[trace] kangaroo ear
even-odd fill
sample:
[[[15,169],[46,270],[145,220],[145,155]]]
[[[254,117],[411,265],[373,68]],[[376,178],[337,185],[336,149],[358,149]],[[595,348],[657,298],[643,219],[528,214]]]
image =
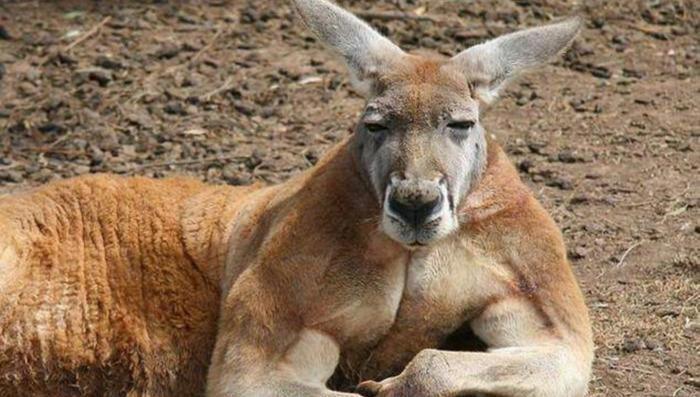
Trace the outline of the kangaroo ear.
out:
[[[343,58],[351,73],[351,81],[355,89],[364,96],[369,95],[373,89],[377,78],[402,59],[404,53],[401,49],[357,17],[328,1],[322,0],[295,0],[294,3],[306,25],[324,42]]]
[[[580,30],[582,23],[581,18],[575,17],[559,23],[524,30],[505,35],[470,48],[453,57],[451,61],[461,69],[472,83],[477,97],[487,103],[493,102],[506,82],[522,71],[538,66],[550,60],[567,48]]]

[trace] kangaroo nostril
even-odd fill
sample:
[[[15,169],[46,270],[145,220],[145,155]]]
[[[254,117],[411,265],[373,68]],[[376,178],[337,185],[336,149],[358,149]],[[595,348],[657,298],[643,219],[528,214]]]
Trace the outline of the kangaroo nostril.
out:
[[[443,198],[441,194],[432,200],[426,201],[421,196],[415,197],[403,198],[393,195],[389,198],[389,210],[405,222],[416,226],[421,225],[432,215],[440,211],[443,204]]]

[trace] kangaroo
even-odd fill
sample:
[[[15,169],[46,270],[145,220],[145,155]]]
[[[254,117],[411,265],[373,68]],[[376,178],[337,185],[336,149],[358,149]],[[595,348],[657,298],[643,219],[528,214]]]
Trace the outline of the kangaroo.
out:
[[[504,152],[479,123],[482,110],[494,103],[505,84],[520,72],[543,64],[562,52],[576,36],[582,22],[576,19],[508,34],[467,49],[451,58],[406,53],[355,16],[326,0],[295,0],[296,7],[305,24],[347,63],[354,89],[366,97],[366,106],[353,132],[333,148],[314,167],[277,186],[213,187],[188,179],[160,180],[99,175],[62,181],[0,199],[0,395],[110,395],[242,397],[441,396],[575,397],[586,395],[593,354],[591,328],[584,299],[568,263],[560,230],[520,179]],[[482,350],[466,349],[473,340],[482,341]]]

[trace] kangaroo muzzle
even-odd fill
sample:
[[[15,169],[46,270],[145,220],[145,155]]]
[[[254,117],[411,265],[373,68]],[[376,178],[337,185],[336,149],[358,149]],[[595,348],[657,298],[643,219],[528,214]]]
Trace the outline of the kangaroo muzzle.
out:
[[[387,200],[386,201],[388,214],[393,217],[412,227],[417,228],[434,220],[441,212],[446,200],[445,195],[444,178],[437,178],[433,180],[428,180],[410,176],[404,177],[397,175],[392,175],[391,180],[386,193]]]

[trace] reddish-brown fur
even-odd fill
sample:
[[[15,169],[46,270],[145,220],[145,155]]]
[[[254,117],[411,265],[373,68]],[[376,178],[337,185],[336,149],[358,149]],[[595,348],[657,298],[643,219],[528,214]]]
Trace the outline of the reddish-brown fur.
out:
[[[317,167],[283,185],[262,189],[207,186],[187,179],[157,180],[99,175],[59,182],[0,200],[0,223],[3,228],[3,249],[16,252],[16,260],[2,264],[13,280],[3,280],[0,305],[0,395],[145,395],[200,395],[214,341],[226,257],[255,258],[248,266],[262,266],[259,272],[247,272],[238,281],[239,291],[258,292],[226,300],[223,309],[230,321],[249,323],[232,334],[225,322],[220,324],[219,341],[242,338],[241,329],[260,344],[252,356],[274,354],[275,349],[291,342],[279,337],[305,325],[302,320],[322,316],[323,308],[307,301],[327,292],[342,300],[368,293],[363,289],[350,291],[342,280],[366,277],[368,283],[383,264],[404,254],[402,248],[378,234],[376,223],[377,203],[363,191],[346,142],[339,145]],[[500,149],[491,142],[489,166],[482,182],[461,212],[466,221],[462,231],[481,250],[497,253],[521,277],[510,282],[512,295],[532,301],[551,325],[586,348],[580,354],[588,354],[591,336],[580,293],[566,262],[560,234],[546,213],[525,188]],[[420,349],[437,346],[465,320],[451,306],[416,307],[404,302],[390,331],[353,340],[331,324],[321,326],[340,341],[347,376],[379,377],[400,369]],[[315,262],[331,245],[348,255],[343,267],[330,269]],[[440,332],[427,334],[423,328],[407,327],[418,317]],[[477,317],[501,298],[492,296],[470,314]],[[366,338],[379,343],[368,363]],[[248,242],[231,252],[229,240]],[[300,230],[315,230],[302,237]],[[335,275],[328,279],[323,275],[330,271]],[[338,213],[353,213],[350,219]],[[239,213],[247,213],[240,224]]]

